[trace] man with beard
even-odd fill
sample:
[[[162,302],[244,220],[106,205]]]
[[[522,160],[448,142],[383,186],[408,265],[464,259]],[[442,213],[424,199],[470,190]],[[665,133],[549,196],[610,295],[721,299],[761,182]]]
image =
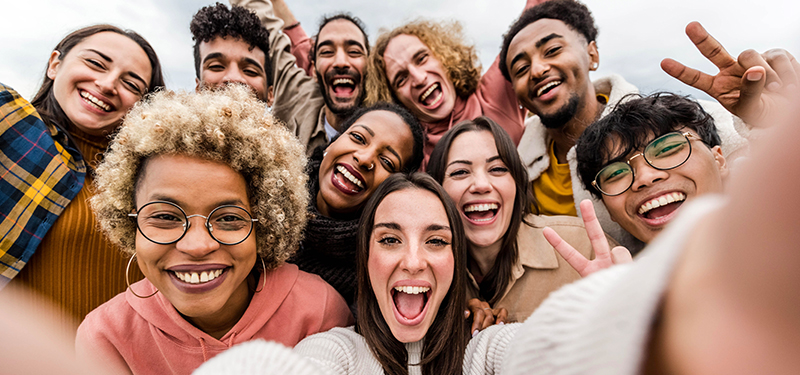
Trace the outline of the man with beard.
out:
[[[267,55],[269,34],[267,30],[261,26],[258,17],[247,9],[235,6],[230,9],[225,5],[218,3],[216,5],[203,7],[193,17],[189,27],[195,41],[194,54],[197,89],[218,87],[230,83],[238,83],[250,87],[259,99],[271,105],[273,97],[273,90],[270,61]]]
[[[599,55],[596,43],[597,30],[590,11],[582,4],[573,0],[550,0],[527,10],[512,26],[504,37],[500,65],[503,75],[512,83],[520,104],[536,115],[528,119],[518,150],[528,170],[539,213],[551,215],[578,215],[578,202],[591,197],[590,193],[582,188],[576,168],[574,145],[585,129],[596,120],[610,112],[627,94],[639,92],[636,88],[616,74],[591,82],[589,72],[598,69]],[[740,130],[745,134],[747,126],[718,103],[703,101],[703,109],[712,115],[722,142],[723,155],[730,161],[746,151],[748,141],[736,131]],[[606,232],[633,251],[642,246],[621,228],[613,223],[602,205],[597,205],[597,214]],[[707,33],[698,25],[699,30],[691,35],[691,24],[686,31],[701,52],[707,52],[700,42]],[[723,94],[705,90],[724,105]],[[665,71],[689,84],[687,80],[678,77],[679,69]],[[715,77],[724,77],[730,75],[718,64],[722,72]]]
[[[273,76],[275,99],[273,114],[286,123],[306,147],[309,156],[316,147],[325,145],[340,132],[339,124],[362,104],[365,94],[363,77],[369,51],[368,39],[360,20],[347,14],[338,14],[324,18],[321,23],[317,35],[312,44],[296,21],[284,27],[284,20],[279,19],[276,14],[294,19],[285,3],[276,0],[275,8],[270,0],[231,0],[232,4],[246,7],[256,12],[262,23],[270,32],[269,54],[274,66]],[[287,33],[293,33],[300,42],[293,46],[290,37],[280,31],[282,27]]]

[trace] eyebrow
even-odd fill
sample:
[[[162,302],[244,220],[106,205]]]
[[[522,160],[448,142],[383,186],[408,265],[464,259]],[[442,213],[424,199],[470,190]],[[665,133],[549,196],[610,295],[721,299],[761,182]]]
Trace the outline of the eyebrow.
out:
[[[113,63],[113,59],[112,59],[107,55],[97,50],[89,48],[87,51],[90,51],[98,55],[103,59],[110,63]],[[132,71],[128,71],[127,74],[128,74],[133,78],[139,80],[144,84],[147,86],[147,81],[134,72]]]
[[[416,60],[419,56],[427,52],[428,51],[424,48],[420,48],[419,50],[412,55],[412,61]],[[394,87],[398,76],[403,72],[407,71],[407,69],[402,69],[395,74],[391,81],[393,87]]]
[[[396,223],[375,223],[373,229],[378,228],[385,228],[395,230],[399,230],[402,228]]]
[[[426,229],[426,231],[437,231],[444,230],[449,231],[452,229],[448,226],[439,224],[430,224]]]
[[[214,52],[209,54],[204,57],[203,62],[205,64],[208,60],[225,58],[226,56],[222,53],[218,52]],[[263,71],[264,69],[262,63],[261,63],[254,59],[252,58],[246,57],[242,59],[249,64],[256,66]]]
[[[539,48],[546,43],[553,39],[559,38],[563,38],[563,36],[555,33],[552,33],[540,39],[535,43],[535,48]]]
[[[150,201],[145,203],[145,204],[149,203],[153,201],[164,201],[168,202],[173,203],[179,206],[183,209],[184,207],[180,204],[179,200],[167,195],[160,194],[156,194],[150,197]],[[228,199],[220,201],[215,203],[215,208],[221,206],[227,205],[231,205],[244,206],[244,202],[240,199],[236,198],[231,198],[233,199]]]
[[[470,165],[474,164],[470,161],[468,160],[455,160],[449,163],[448,163],[446,167],[449,167],[454,164],[461,164]]]
[[[376,223],[373,228],[386,228],[394,230],[401,230],[401,226],[399,224],[391,222],[393,223]],[[434,224],[429,224],[425,229],[425,231],[438,231],[443,230],[450,231],[451,229],[448,225]]]

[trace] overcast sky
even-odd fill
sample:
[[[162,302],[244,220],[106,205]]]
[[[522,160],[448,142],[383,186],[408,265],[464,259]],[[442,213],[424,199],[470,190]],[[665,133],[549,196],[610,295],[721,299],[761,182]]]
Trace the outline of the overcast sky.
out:
[[[800,9],[798,2],[786,0],[762,0],[757,2],[738,0],[675,0],[671,1],[615,0],[586,0],[599,28],[600,68],[593,78],[616,72],[644,91],[668,90],[703,97],[699,92],[683,85],[661,71],[658,64],[666,56],[710,73],[716,73],[714,67],[699,54],[683,32],[685,25],[692,20],[700,21],[734,56],[751,47],[760,52],[771,48],[784,47],[797,56],[800,51],[800,23],[795,22]],[[74,29],[97,23],[109,23],[139,32],[154,46],[162,62],[168,87],[172,89],[194,89],[194,77],[191,36],[188,27],[191,17],[202,6],[216,2],[203,0],[59,0],[31,0],[21,1],[3,0],[3,20],[0,24],[0,82],[15,88],[29,100],[40,83],[49,54],[60,39]],[[321,15],[346,10],[363,19],[367,25],[370,37],[373,42],[381,28],[397,26],[413,18],[454,19],[462,22],[469,41],[477,46],[485,69],[499,53],[502,35],[524,7],[524,0],[402,0],[398,1],[342,0],[289,0],[290,7],[309,33],[314,33]]]

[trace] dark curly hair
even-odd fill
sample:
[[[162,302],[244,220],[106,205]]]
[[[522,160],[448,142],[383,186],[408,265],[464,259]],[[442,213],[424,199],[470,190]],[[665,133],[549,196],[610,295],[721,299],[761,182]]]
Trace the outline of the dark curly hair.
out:
[[[541,19],[555,19],[563,22],[571,29],[582,35],[588,43],[596,40],[598,34],[598,30],[595,24],[593,16],[587,7],[581,2],[573,0],[549,0],[526,10],[510,27],[508,31],[503,37],[502,49],[501,49],[499,66],[504,77],[510,82],[510,75],[506,66],[506,62],[509,46],[514,37],[523,29],[529,25]]]
[[[330,22],[338,20],[344,20],[353,23],[362,33],[364,40],[365,55],[369,57],[370,48],[369,39],[366,31],[366,26],[360,18],[356,17],[349,13],[345,12],[326,16],[320,21],[318,30],[311,40],[313,40],[312,47],[309,51],[309,60],[316,65],[316,52],[319,40],[318,37],[323,28]]]
[[[702,108],[700,104],[691,98],[664,92],[660,92],[645,96],[630,94],[624,97],[609,114],[588,127],[578,139],[576,146],[578,172],[586,190],[591,192],[595,198],[601,199],[601,193],[591,185],[597,173],[605,166],[611,163],[623,160],[632,153],[643,149],[653,138],[684,128],[692,129],[699,135],[703,143],[710,148],[721,144],[713,117]]]
[[[267,79],[267,87],[272,86],[272,71],[269,53],[269,33],[256,14],[249,10],[238,6],[233,6],[229,9],[226,5],[218,2],[214,5],[203,7],[194,15],[190,24],[190,29],[195,43],[193,48],[196,76],[200,79],[201,65],[201,58],[199,50],[200,43],[209,42],[217,38],[224,38],[228,37],[241,39],[250,45],[250,51],[254,48],[260,48],[265,54],[264,67]]]

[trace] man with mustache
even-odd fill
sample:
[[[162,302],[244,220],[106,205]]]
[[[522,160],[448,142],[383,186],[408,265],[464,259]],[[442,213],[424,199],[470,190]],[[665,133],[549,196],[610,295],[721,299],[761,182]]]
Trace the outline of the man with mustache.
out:
[[[597,29],[590,11],[582,3],[572,0],[550,0],[526,11],[510,28],[504,38],[500,66],[505,78],[511,81],[520,103],[536,115],[528,120],[518,150],[527,168],[540,213],[551,215],[561,214],[576,215],[578,203],[582,200],[591,198],[591,194],[583,188],[576,169],[574,146],[578,138],[591,123],[609,113],[627,94],[636,93],[638,89],[616,74],[593,81],[589,80],[589,72],[596,70],[599,64],[599,55],[596,43]],[[748,126],[740,119],[726,110],[739,114],[725,99],[731,96],[729,90],[706,86],[680,74],[694,70],[670,60],[661,63],[665,71],[682,81],[706,92],[721,103],[702,102],[703,109],[712,115],[720,137],[723,155],[730,161],[746,152],[748,142],[739,132],[746,135]],[[738,84],[746,68],[757,65],[766,66],[764,59],[770,57],[756,54],[745,59],[722,61],[709,57],[720,69],[720,73],[708,78],[720,85],[727,80]],[[606,232],[633,251],[641,248],[641,243],[613,222],[602,205],[596,205],[597,215]],[[704,55],[711,56],[713,46],[703,42],[710,35],[698,24],[690,24],[686,33]],[[766,80],[775,81],[774,71],[768,67]]]
[[[365,95],[364,80],[369,44],[363,25],[359,19],[347,14],[338,14],[324,18],[312,43],[307,37],[283,1],[272,2],[267,0],[231,0],[232,4],[248,8],[256,12],[262,23],[270,32],[269,54],[274,66],[272,76],[274,84],[275,102],[273,114],[286,123],[306,147],[308,156],[319,146],[325,145],[340,132],[339,124],[362,104]],[[291,33],[293,38],[282,32],[281,28],[287,33]],[[284,27],[284,20],[292,23]],[[294,46],[292,40],[298,41]],[[278,14],[285,19],[279,19]]]

